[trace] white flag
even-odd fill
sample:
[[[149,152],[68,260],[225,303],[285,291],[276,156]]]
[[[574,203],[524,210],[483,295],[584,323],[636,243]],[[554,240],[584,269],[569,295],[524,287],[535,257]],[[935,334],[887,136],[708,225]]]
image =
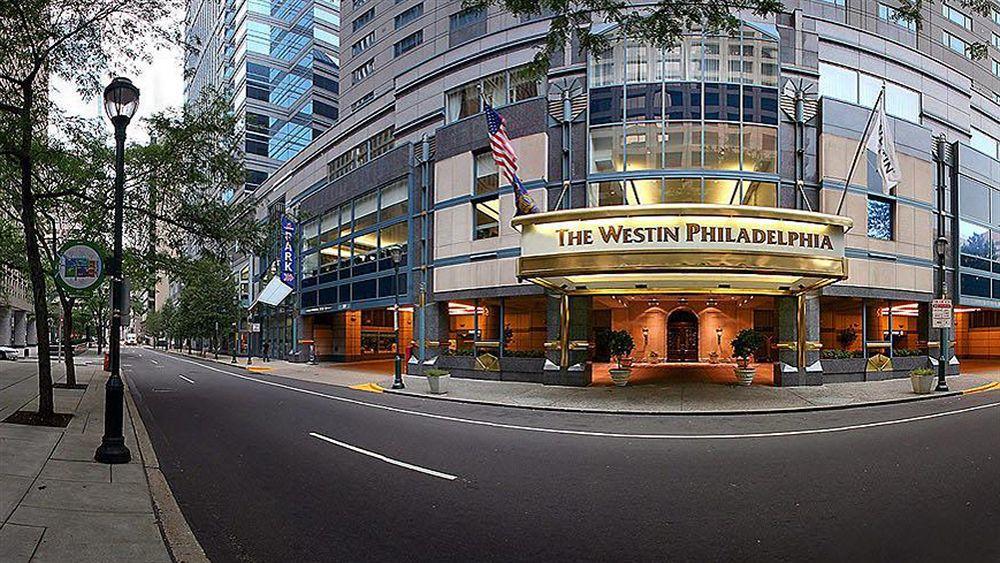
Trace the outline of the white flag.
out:
[[[875,153],[878,167],[883,183],[883,192],[888,195],[902,178],[896,153],[892,131],[885,110],[885,91],[884,86],[873,110],[875,115],[870,129],[866,132],[867,136],[865,143],[866,149]]]

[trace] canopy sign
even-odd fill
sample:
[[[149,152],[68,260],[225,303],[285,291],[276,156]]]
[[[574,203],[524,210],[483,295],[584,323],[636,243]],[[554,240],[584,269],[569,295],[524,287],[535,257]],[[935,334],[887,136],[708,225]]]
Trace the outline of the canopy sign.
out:
[[[639,206],[614,206],[560,211],[516,217],[513,222],[522,228],[518,276],[551,288],[575,293],[614,292],[753,292],[793,294],[847,278],[844,233],[852,221],[843,217],[787,209],[741,206],[663,204]]]

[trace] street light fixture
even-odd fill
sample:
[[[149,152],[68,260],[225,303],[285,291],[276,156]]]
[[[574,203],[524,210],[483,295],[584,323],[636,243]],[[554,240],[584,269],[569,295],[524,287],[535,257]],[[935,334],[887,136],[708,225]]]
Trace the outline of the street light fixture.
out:
[[[110,270],[112,274],[112,313],[109,348],[111,372],[106,385],[104,432],[101,444],[95,452],[95,460],[102,463],[113,464],[129,463],[131,454],[124,442],[123,430],[124,390],[120,369],[122,310],[124,302],[123,296],[122,247],[124,193],[124,152],[127,126],[137,110],[139,99],[139,89],[127,78],[115,77],[104,91],[104,103],[106,112],[114,127],[116,144],[114,194],[114,248]]]
[[[402,377],[401,367],[402,363],[402,358],[400,352],[400,328],[399,317],[400,313],[399,294],[399,267],[403,254],[403,248],[400,244],[395,244],[390,246],[386,249],[390,255],[393,263],[394,271],[394,327],[395,349],[394,378],[391,389],[404,389],[405,387]]]
[[[947,288],[945,280],[946,272],[946,263],[945,261],[949,243],[948,239],[942,234],[934,242],[935,253],[936,252],[939,271],[938,280],[938,299],[945,299],[947,294]],[[939,328],[938,381],[935,391],[947,391],[949,390],[946,380],[947,356],[948,334],[948,328]]]

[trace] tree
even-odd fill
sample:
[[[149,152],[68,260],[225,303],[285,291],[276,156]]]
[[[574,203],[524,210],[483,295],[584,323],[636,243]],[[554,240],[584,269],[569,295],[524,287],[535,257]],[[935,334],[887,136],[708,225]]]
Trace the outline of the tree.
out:
[[[210,257],[202,257],[190,263],[182,275],[183,286],[179,295],[176,313],[173,317],[177,334],[189,341],[196,339],[206,339],[211,341],[213,350],[218,348],[217,336],[219,328],[227,328],[237,320],[240,311],[238,303],[238,289],[227,264]]]
[[[54,414],[49,346],[49,318],[47,310],[46,279],[39,240],[38,207],[42,201],[61,197],[61,186],[38,183],[36,164],[40,143],[46,136],[47,116],[51,110],[46,91],[50,78],[60,77],[88,92],[96,92],[113,55],[125,60],[144,60],[147,37],[167,38],[154,24],[168,15],[171,3],[167,0],[19,0],[0,3],[0,98],[0,150],[6,170],[1,172],[3,196],[0,206],[10,206],[18,216],[23,230],[26,265],[31,285],[39,351],[39,418],[52,419]]]

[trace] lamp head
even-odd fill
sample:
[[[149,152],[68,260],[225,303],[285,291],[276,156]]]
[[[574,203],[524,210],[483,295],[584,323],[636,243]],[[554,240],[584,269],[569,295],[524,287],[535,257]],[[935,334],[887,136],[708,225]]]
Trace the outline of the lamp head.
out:
[[[945,237],[939,237],[935,240],[934,245],[937,256],[942,257],[946,254],[948,246],[948,239]]]
[[[401,261],[403,253],[403,247],[398,244],[394,244],[386,249],[393,261],[394,265],[398,265]]]
[[[107,115],[114,122],[117,120],[123,120],[127,123],[133,117],[137,110],[139,99],[139,90],[129,79],[122,77],[115,77],[104,90],[104,104]]]

